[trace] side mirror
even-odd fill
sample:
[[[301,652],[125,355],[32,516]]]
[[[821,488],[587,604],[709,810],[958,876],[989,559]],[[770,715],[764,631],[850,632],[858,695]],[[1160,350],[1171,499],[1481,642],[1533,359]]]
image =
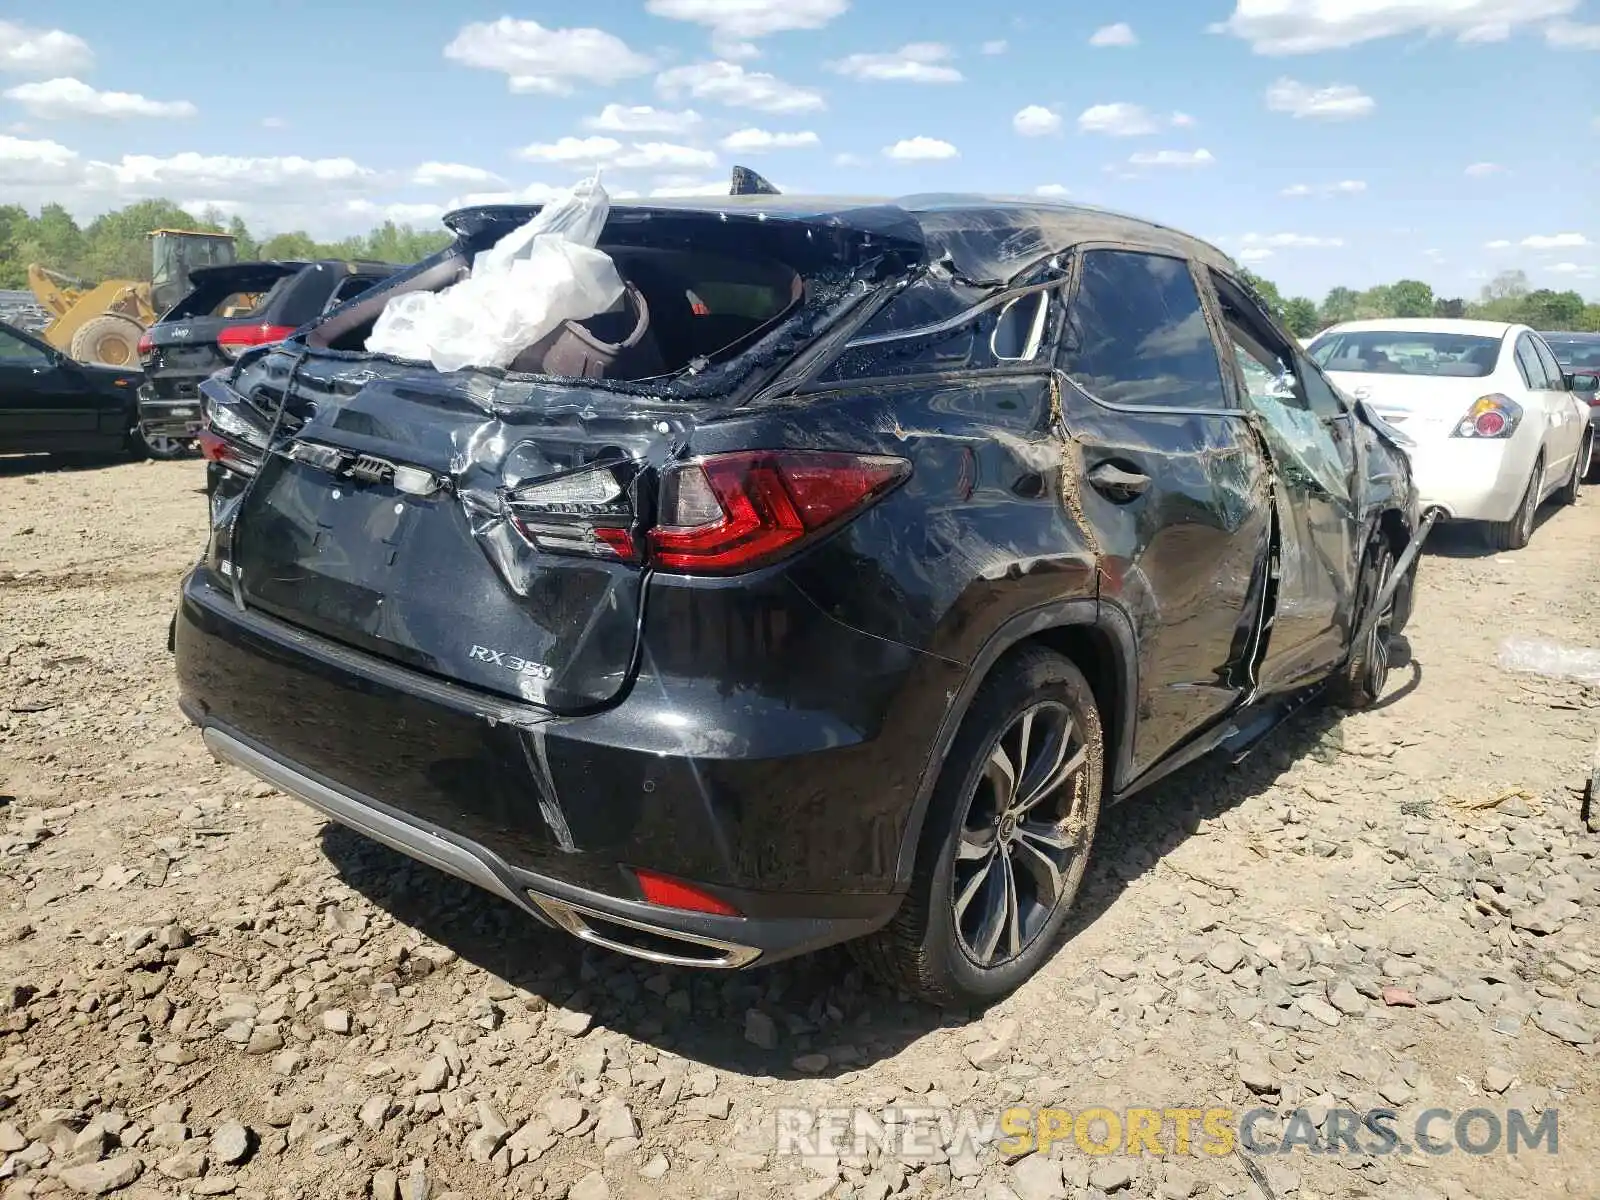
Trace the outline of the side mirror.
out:
[[[1593,392],[1600,391],[1600,375],[1589,372],[1582,373],[1567,373],[1565,377],[1570,390],[1580,392]]]

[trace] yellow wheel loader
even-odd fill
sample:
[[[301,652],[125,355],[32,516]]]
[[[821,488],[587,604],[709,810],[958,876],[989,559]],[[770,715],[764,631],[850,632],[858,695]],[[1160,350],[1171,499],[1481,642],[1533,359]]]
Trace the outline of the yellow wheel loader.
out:
[[[80,361],[134,368],[138,363],[138,343],[145,330],[189,291],[189,272],[194,268],[235,262],[235,241],[231,235],[207,232],[163,229],[151,232],[152,260],[151,282],[113,279],[90,286],[37,264],[28,267],[28,283],[38,302],[52,318],[41,334],[52,346]]]

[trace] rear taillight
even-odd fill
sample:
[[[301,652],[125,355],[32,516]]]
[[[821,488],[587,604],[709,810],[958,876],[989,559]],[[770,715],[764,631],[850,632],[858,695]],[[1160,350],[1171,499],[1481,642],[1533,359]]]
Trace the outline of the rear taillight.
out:
[[[736,452],[712,455],[672,468],[663,477],[657,527],[650,532],[651,559],[657,567],[691,573],[725,573],[751,569],[792,551],[800,542],[845,520],[894,487],[910,473],[910,463],[897,457],[797,450]]]
[[[1507,439],[1514,433],[1523,415],[1522,407],[1503,394],[1492,394],[1481,397],[1474,403],[1452,431],[1451,437],[1483,439]]]
[[[282,341],[294,332],[294,327],[261,323],[226,327],[218,335],[218,346],[229,358],[236,359],[250,349]]]
[[[253,475],[258,468],[267,443],[267,432],[256,415],[237,394],[216,376],[200,384],[202,400],[202,426],[196,440],[204,458],[246,475]]]
[[[634,460],[616,460],[513,486],[504,493],[507,514],[515,528],[537,548],[551,553],[574,554],[625,562],[637,561],[638,551],[634,536],[635,512],[628,490],[639,468]]]
[[[152,353],[154,349],[153,334],[147,330],[141,336],[137,344],[137,354],[142,357]]]

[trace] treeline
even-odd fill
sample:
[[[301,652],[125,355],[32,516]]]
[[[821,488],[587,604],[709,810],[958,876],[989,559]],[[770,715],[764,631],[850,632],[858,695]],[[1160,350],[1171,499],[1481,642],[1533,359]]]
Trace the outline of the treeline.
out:
[[[27,267],[34,263],[91,284],[110,279],[149,281],[152,263],[148,233],[162,228],[231,233],[237,241],[236,257],[242,261],[261,259],[366,259],[411,264],[448,244],[451,236],[444,230],[420,230],[388,222],[365,234],[333,242],[318,242],[303,231],[283,233],[261,240],[237,217],[228,220],[214,210],[191,213],[168,201],[151,199],[102,215],[81,227],[61,205],[46,204],[36,217],[17,205],[0,205],[0,289],[25,289]]]
[[[1334,287],[1320,304],[1306,297],[1283,297],[1276,284],[1250,272],[1244,272],[1264,300],[1297,337],[1308,337],[1333,324],[1360,319],[1436,317],[1481,319],[1528,325],[1539,330],[1600,332],[1600,304],[1587,302],[1579,292],[1531,288],[1525,271],[1508,269],[1495,276],[1474,299],[1437,297],[1428,283],[1408,279],[1359,291],[1346,287]]]
[[[301,230],[258,239],[237,216],[228,221],[217,211],[190,213],[168,200],[149,200],[101,215],[81,227],[61,205],[45,205],[36,217],[18,205],[0,206],[0,290],[26,287],[26,269],[32,262],[92,284],[107,279],[149,280],[152,265],[147,233],[163,227],[232,233],[240,261],[262,259],[360,258],[399,263],[412,263],[447,245],[451,235],[442,230],[420,230],[388,221],[364,235],[320,243]],[[1296,336],[1307,337],[1330,325],[1354,319],[1396,317],[1471,317],[1528,324],[1536,329],[1600,331],[1600,304],[1586,302],[1578,292],[1531,288],[1524,271],[1505,271],[1496,276],[1475,299],[1437,297],[1428,283],[1408,279],[1360,291],[1346,287],[1333,288],[1320,304],[1306,297],[1284,297],[1273,282],[1246,271],[1256,289]]]

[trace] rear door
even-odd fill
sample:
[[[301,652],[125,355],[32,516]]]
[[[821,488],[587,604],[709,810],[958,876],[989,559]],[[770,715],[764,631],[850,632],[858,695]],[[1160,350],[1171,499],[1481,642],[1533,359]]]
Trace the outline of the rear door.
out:
[[[1571,469],[1571,460],[1576,451],[1576,439],[1572,437],[1565,418],[1570,405],[1570,393],[1554,391],[1530,333],[1522,332],[1517,335],[1514,351],[1519,372],[1524,383],[1529,388],[1528,399],[1540,424],[1544,454],[1544,471],[1540,487],[1540,499],[1544,498]]]
[[[1135,777],[1234,703],[1248,686],[1248,653],[1265,577],[1270,517],[1265,460],[1243,410],[1232,403],[1216,344],[1190,265],[1183,259],[1133,250],[1087,248],[1079,254],[1076,286],[1057,363],[1072,386],[1063,389],[1063,414],[1069,436],[1082,452],[1078,502],[1099,551],[1101,602],[1119,607],[1134,623],[1139,653],[1138,725],[1134,735],[1133,772]]]
[[[1281,536],[1278,593],[1260,679],[1264,691],[1289,688],[1318,679],[1345,654],[1360,553],[1354,483],[1357,465],[1352,418],[1330,386],[1250,298],[1226,277],[1212,273],[1239,390],[1245,404],[1257,415],[1274,464],[1274,498]]]
[[[1538,335],[1528,335],[1542,365],[1552,398],[1552,404],[1559,417],[1557,424],[1562,448],[1562,467],[1552,476],[1557,487],[1569,478],[1572,468],[1572,460],[1581,450],[1588,423],[1587,407],[1578,402],[1569,388],[1561,367],[1548,345]]]

